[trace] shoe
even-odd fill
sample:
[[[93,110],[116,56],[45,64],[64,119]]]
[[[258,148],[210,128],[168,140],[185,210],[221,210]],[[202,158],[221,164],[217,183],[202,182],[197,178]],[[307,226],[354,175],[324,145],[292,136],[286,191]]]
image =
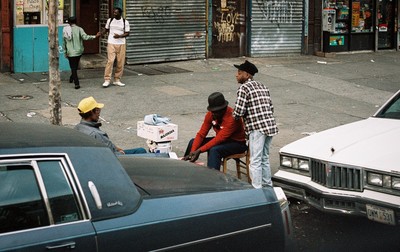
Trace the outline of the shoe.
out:
[[[122,87],[126,85],[125,84],[119,81],[114,81],[113,84],[114,85]]]
[[[110,85],[110,81],[106,81],[101,85],[104,87],[108,87]]]
[[[72,74],[69,79],[69,83],[73,83],[73,79]]]
[[[80,87],[79,83],[78,85],[75,85],[75,89],[79,89]]]

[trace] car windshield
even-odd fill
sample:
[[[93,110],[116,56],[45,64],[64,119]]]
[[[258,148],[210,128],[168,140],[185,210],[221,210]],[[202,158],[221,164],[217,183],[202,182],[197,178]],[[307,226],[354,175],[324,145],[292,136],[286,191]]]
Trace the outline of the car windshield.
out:
[[[375,116],[381,118],[400,119],[400,93],[398,93],[380,112]]]

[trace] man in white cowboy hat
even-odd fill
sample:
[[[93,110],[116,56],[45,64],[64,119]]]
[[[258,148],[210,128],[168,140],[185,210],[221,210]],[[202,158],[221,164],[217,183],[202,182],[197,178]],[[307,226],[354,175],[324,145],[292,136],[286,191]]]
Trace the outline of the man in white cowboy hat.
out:
[[[253,80],[253,76],[258,72],[257,66],[246,60],[243,64],[237,65],[233,65],[238,69],[236,76],[237,81],[240,85],[237,91],[237,98],[234,110],[233,115],[236,120],[244,119],[246,134],[249,140],[250,160],[250,164],[249,169],[253,187],[258,188],[268,186],[272,186],[270,165],[269,158],[269,149],[273,136],[279,133],[273,113],[274,109],[271,99],[269,89],[260,82]]]
[[[137,148],[125,150],[114,145],[107,135],[107,133],[101,130],[99,126],[103,125],[99,122],[101,109],[104,107],[104,103],[97,103],[93,97],[89,97],[82,99],[78,105],[79,114],[82,118],[79,124],[75,125],[75,129],[94,138],[99,140],[112,150],[116,155],[125,154],[142,154],[148,152],[143,148]]]
[[[243,124],[241,120],[235,120],[232,116],[233,109],[229,106],[222,93],[218,92],[213,92],[208,98],[209,105],[207,108],[208,112],[206,114],[202,125],[195,138],[190,140],[185,153],[183,160],[188,160],[194,163],[199,157],[200,153],[204,152],[208,152],[208,157],[207,166],[219,170],[221,165],[222,158],[233,154],[244,153],[247,149]],[[216,137],[207,137],[208,133],[212,127],[216,134]]]

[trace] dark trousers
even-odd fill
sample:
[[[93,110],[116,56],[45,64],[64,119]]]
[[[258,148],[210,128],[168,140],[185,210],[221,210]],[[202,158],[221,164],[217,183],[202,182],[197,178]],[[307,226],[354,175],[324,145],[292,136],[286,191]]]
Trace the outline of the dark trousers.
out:
[[[221,162],[222,162],[222,158],[235,154],[243,153],[247,150],[247,146],[245,142],[241,142],[230,140],[215,146],[211,148],[207,151],[208,155],[207,166],[211,168],[213,168],[217,170],[220,170]],[[186,156],[190,153],[194,139],[191,139],[189,142],[186,150],[184,156]],[[203,140],[203,141],[201,145],[202,146],[207,143],[214,138],[212,137],[208,137]]]
[[[80,60],[81,56],[76,56],[74,57],[68,57],[69,64],[71,69],[71,75],[70,80],[74,80],[72,81],[76,84],[74,85],[79,85],[79,81],[77,73]]]

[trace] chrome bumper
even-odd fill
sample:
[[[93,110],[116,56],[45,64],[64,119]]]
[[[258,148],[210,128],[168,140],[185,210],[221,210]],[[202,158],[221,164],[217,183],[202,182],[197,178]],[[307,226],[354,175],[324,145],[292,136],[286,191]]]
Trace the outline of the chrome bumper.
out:
[[[295,198],[301,200],[315,208],[323,212],[339,214],[360,216],[367,217],[366,205],[370,204],[394,210],[395,215],[396,225],[400,225],[399,215],[400,217],[400,205],[392,204],[380,201],[380,202],[365,197],[359,196],[345,195],[345,191],[343,194],[333,194],[325,192],[311,186],[280,177],[274,176],[272,178],[274,186],[281,187],[284,191],[287,197]]]

